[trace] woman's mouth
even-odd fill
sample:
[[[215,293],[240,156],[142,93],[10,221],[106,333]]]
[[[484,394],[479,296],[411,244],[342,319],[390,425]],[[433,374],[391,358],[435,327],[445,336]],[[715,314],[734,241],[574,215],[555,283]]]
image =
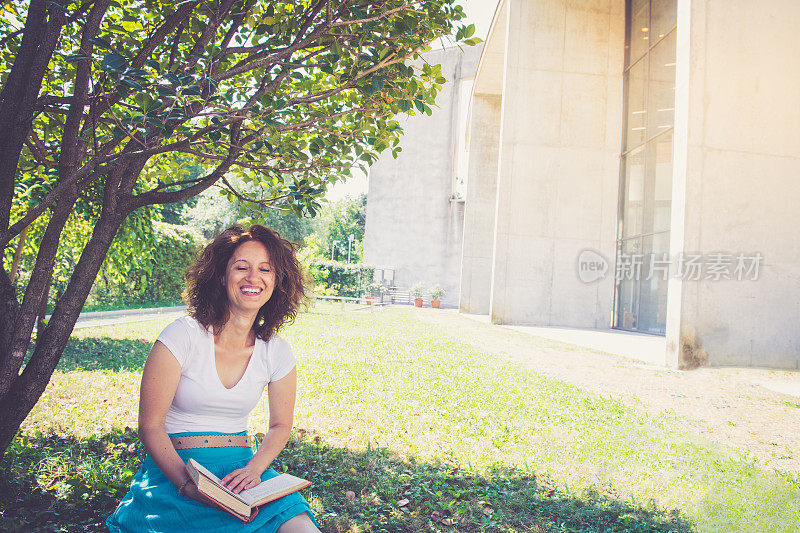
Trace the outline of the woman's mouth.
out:
[[[241,292],[247,295],[257,295],[261,293],[262,289],[255,287],[241,287]]]

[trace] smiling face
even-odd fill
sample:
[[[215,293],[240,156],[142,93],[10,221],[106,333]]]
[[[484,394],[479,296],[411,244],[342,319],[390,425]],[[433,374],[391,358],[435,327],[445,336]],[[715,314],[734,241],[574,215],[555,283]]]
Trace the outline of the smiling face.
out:
[[[258,241],[248,241],[238,246],[227,263],[226,272],[223,282],[226,287],[231,312],[256,313],[271,297],[275,283],[275,276],[266,247]]]

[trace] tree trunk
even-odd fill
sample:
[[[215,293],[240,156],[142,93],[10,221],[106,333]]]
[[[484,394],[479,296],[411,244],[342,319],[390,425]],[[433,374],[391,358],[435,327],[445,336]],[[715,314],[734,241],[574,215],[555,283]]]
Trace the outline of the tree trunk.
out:
[[[23,298],[22,305],[17,308],[13,317],[1,317],[0,322],[13,321],[10,327],[11,335],[0,339],[0,398],[5,397],[17,376],[30,343],[32,331],[43,299],[47,299],[52,278],[54,262],[62,232],[77,197],[77,191],[73,190],[71,196],[65,196],[54,210],[40,243],[35,264]],[[9,326],[3,325],[3,332]]]
[[[35,405],[46,388],[70,336],[81,310],[104,259],[121,224],[124,219],[124,215],[101,216],[94,229],[92,236],[83,251],[64,293],[58,300],[50,320],[46,326],[38,331],[34,352],[20,375],[16,377],[8,391],[0,397],[0,446],[0,458],[16,435],[20,426]]]

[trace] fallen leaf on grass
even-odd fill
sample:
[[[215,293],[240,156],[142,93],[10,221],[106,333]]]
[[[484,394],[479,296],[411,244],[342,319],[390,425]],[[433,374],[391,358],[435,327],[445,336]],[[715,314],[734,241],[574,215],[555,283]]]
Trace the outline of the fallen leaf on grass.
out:
[[[402,499],[397,502],[397,506],[402,508],[403,507],[407,506],[409,504],[409,500],[407,499]]]
[[[457,520],[454,520],[449,518],[445,518],[441,520],[441,523],[444,525],[452,525],[457,524]]]
[[[345,495],[347,500],[349,501],[353,501],[355,499],[355,495],[356,496],[354,491],[347,491]]]

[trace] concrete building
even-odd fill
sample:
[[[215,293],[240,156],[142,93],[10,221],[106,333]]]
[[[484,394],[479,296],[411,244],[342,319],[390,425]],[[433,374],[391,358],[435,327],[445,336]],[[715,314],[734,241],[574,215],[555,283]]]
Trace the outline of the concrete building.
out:
[[[784,0],[500,0],[480,60],[470,107],[469,159],[461,265],[460,311],[488,315],[492,322],[663,338],[653,362],[673,367],[712,364],[800,369],[800,238],[800,127],[800,48],[795,43],[796,20],[800,20],[800,1]],[[417,198],[435,196],[430,189],[397,180]]]
[[[441,306],[458,306],[464,205],[463,194],[460,189],[466,178],[466,123],[470,92],[482,46],[430,51],[424,55],[426,62],[442,65],[442,74],[448,81],[438,96],[431,116],[420,113],[399,119],[405,132],[400,143],[403,149],[396,160],[387,151],[370,169],[364,247],[364,261],[377,266],[394,286],[404,291],[419,281],[429,288],[438,283],[445,291]]]

